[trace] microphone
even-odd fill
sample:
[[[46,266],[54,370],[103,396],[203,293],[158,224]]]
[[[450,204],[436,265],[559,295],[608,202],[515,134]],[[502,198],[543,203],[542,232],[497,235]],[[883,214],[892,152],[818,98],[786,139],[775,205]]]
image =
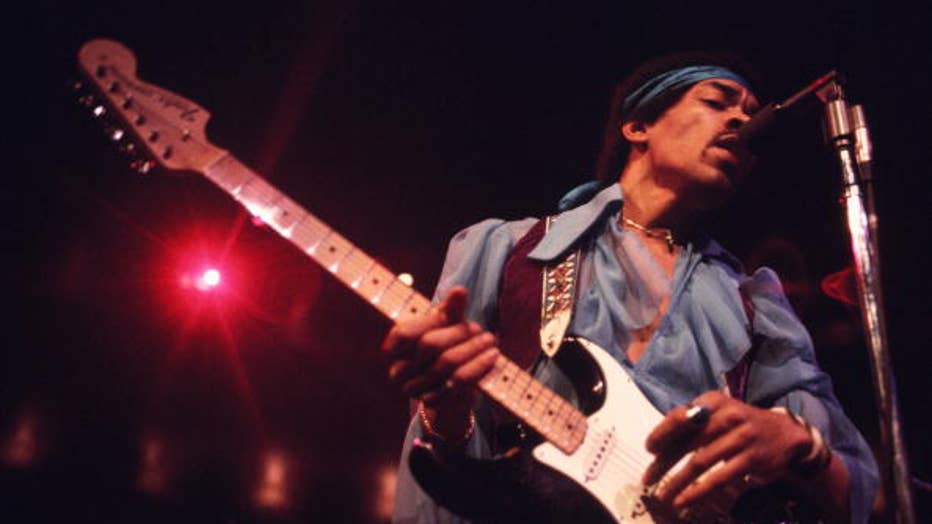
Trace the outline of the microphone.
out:
[[[839,77],[837,71],[833,70],[818,78],[805,87],[781,102],[771,102],[757,111],[751,118],[737,130],[738,140],[749,149],[756,152],[762,148],[765,138],[781,118],[792,109],[798,110],[803,104],[799,103],[808,97]]]

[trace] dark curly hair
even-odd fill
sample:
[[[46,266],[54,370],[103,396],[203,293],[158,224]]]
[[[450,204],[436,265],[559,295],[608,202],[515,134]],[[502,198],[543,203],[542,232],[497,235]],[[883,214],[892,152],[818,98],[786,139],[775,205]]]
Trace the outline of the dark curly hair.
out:
[[[623,114],[623,101],[639,87],[652,78],[667,71],[695,65],[713,65],[726,67],[748,80],[754,92],[760,95],[759,88],[762,84],[760,75],[743,56],[733,51],[685,51],[660,56],[644,62],[614,87],[604,131],[602,147],[596,159],[596,179],[605,185],[615,181],[627,158],[631,146],[622,136],[618,129],[623,123],[634,120],[651,124],[680,99],[690,86],[673,89],[642,105],[629,114]]]

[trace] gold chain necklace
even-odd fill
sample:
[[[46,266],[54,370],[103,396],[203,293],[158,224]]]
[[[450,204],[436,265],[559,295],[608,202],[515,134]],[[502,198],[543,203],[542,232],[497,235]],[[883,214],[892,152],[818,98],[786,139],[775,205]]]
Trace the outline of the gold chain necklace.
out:
[[[625,225],[629,226],[643,233],[650,238],[662,239],[666,241],[668,246],[669,252],[673,254],[674,248],[674,239],[671,228],[649,228],[634,221],[627,217],[622,216]]]

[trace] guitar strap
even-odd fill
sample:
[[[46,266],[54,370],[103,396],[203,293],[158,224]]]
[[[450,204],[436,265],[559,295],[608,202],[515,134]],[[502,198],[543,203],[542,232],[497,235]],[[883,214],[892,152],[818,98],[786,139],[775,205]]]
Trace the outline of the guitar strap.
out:
[[[515,245],[505,262],[498,302],[498,315],[496,327],[502,352],[525,369],[530,368],[542,351],[548,356],[553,356],[558,349],[572,317],[581,251],[576,249],[550,265],[529,259],[527,255],[534,249],[546,233],[554,217],[548,217],[538,221]]]
[[[549,226],[549,219],[541,219],[515,244],[505,263],[498,301],[498,317],[495,325],[502,352],[525,369],[529,369],[546,347],[549,340],[555,341],[558,348],[571,319],[581,254],[579,249],[570,253],[553,265],[548,266],[527,257],[545,235]],[[731,396],[740,400],[746,400],[748,376],[759,342],[753,335],[754,308],[745,290],[740,287],[741,297],[748,321],[748,329],[752,342],[752,347],[734,367],[724,374],[723,380]],[[561,283],[561,276],[571,274],[572,283]],[[572,268],[561,267],[567,260],[571,260]]]
[[[542,274],[541,316],[540,337],[540,345],[545,354],[552,358],[559,349],[571,320],[576,296],[576,284],[582,250],[578,249],[568,252],[562,259],[544,267]],[[549,230],[550,225],[556,217],[548,216],[545,220],[545,231]]]

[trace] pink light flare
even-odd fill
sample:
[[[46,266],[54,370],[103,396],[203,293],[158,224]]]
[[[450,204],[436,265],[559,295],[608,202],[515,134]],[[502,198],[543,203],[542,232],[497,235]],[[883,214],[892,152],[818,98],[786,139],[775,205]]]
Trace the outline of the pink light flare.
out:
[[[222,285],[222,274],[218,268],[212,267],[207,267],[198,272],[194,271],[184,273],[181,277],[180,285],[184,289],[193,288],[203,293],[208,293],[216,290]]]
[[[220,285],[222,279],[220,271],[215,268],[208,268],[200,275],[195,284],[196,288],[202,291],[208,291],[215,288]]]

